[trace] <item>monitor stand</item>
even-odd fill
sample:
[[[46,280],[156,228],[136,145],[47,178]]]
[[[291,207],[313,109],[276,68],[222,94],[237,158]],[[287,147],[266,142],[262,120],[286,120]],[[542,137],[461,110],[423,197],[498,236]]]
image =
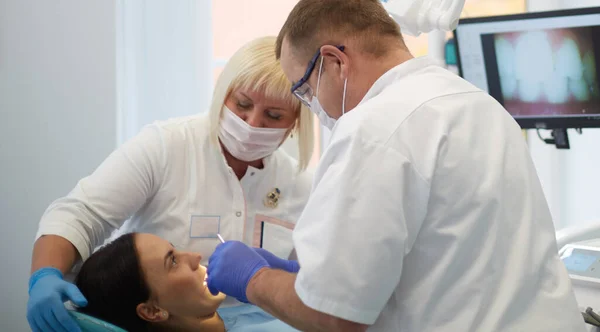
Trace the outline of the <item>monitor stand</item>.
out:
[[[539,133],[539,129],[537,129],[538,131],[538,135],[545,143],[555,145],[557,149],[570,149],[570,145],[567,130],[566,128],[561,128],[557,129],[553,129],[551,130],[551,134],[552,138],[542,138]]]
[[[570,145],[567,130],[567,129],[562,128],[564,129],[554,129],[551,134],[552,136],[557,149],[570,149]]]

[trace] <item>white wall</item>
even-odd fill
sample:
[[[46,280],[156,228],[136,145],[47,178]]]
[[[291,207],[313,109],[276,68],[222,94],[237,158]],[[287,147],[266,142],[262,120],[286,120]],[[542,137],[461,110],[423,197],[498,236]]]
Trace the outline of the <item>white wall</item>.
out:
[[[99,0],[80,1],[76,0],[50,1],[18,0],[0,0],[0,253],[0,261],[3,267],[0,273],[0,331],[29,331],[25,316],[31,251],[37,224],[42,213],[52,200],[67,193],[81,177],[91,172],[114,147],[116,142],[115,113],[115,1]]]
[[[213,81],[212,52],[212,1],[182,0],[174,1],[152,0],[117,0],[117,76],[119,115],[119,143],[124,142],[138,133],[142,127],[154,121],[206,112],[211,98]]]
[[[558,150],[553,146],[541,142],[534,131],[528,130],[528,138],[530,149],[554,219],[556,228],[561,229],[565,227],[579,225],[594,221],[600,222],[600,205],[598,201],[600,197],[600,129],[584,129],[581,136],[573,130],[568,130],[571,150]],[[545,137],[550,135],[544,132]]]
[[[600,220],[600,129],[583,129],[583,134],[579,135],[573,130],[569,130],[571,150],[558,150],[553,146],[541,142],[533,130],[528,131],[528,139],[532,155],[554,218],[557,229]],[[527,7],[530,12],[594,6],[600,6],[600,0],[528,0]],[[550,133],[542,132],[546,137]]]

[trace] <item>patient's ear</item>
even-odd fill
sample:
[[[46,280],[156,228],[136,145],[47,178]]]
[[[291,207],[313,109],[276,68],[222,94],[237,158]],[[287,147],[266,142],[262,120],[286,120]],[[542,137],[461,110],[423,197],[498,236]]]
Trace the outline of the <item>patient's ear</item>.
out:
[[[153,304],[147,302],[145,303],[140,303],[136,308],[137,315],[142,319],[153,323],[166,321],[170,317],[167,311],[160,308]]]

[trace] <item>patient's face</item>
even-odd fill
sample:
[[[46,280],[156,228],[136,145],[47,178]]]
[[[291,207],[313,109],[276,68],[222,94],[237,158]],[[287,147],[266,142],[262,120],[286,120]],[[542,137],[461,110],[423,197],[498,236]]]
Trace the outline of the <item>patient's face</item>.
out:
[[[151,297],[161,309],[168,311],[170,316],[187,317],[203,317],[212,315],[225,298],[225,294],[212,295],[205,284],[206,269],[199,265],[202,257],[198,254],[176,250],[168,241],[151,234],[136,234],[136,246],[140,259],[141,265],[151,293]]]

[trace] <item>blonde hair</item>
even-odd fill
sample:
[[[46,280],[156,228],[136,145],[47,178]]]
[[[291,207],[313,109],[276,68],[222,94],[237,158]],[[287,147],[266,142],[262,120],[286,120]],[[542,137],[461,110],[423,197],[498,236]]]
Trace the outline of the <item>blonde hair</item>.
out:
[[[284,74],[279,61],[275,55],[276,37],[269,36],[256,39],[246,44],[235,53],[226,64],[215,85],[212,101],[209,111],[211,136],[214,143],[218,145],[219,124],[224,103],[233,90],[246,89],[264,93],[266,97],[283,100],[292,105],[297,114],[295,125],[290,134],[296,133],[298,137],[298,145],[299,155],[298,166],[301,171],[306,169],[310,161],[313,150],[313,116],[309,109],[302,104],[291,92],[291,84]]]

